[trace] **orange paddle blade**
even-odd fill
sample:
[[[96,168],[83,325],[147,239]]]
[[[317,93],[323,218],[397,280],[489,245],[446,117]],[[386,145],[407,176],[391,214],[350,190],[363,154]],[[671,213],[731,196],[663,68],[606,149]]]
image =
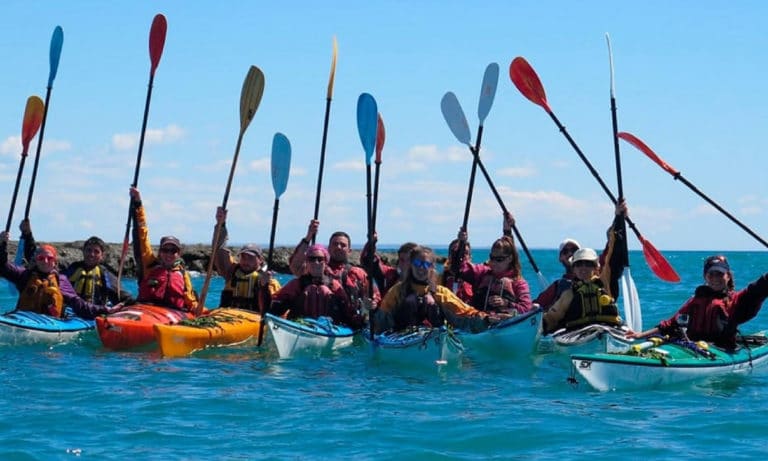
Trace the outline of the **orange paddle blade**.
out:
[[[36,96],[30,96],[27,101],[22,126],[22,142],[23,150],[21,155],[26,157],[31,140],[34,138],[41,126],[44,112],[44,105],[42,100]]]

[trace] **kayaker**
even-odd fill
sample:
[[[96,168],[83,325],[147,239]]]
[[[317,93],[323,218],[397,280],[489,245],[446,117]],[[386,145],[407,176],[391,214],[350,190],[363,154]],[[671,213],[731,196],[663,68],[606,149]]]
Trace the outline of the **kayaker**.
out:
[[[614,294],[618,292],[618,282],[624,266],[621,252],[613,250],[621,247],[626,236],[621,230],[621,225],[628,213],[626,204],[623,200],[616,205],[614,220],[607,233],[608,240],[600,259],[594,249],[581,247],[573,255],[571,260],[574,276],[571,288],[564,291],[543,315],[544,334],[550,334],[563,329],[570,331],[594,324],[602,324],[619,327],[623,324],[618,312]]]
[[[461,258],[457,257],[459,254],[460,244],[462,241],[459,237],[449,243],[448,256],[444,263],[442,272],[440,276],[440,284],[449,288],[465,303],[471,304],[473,300],[473,288],[472,284],[462,278],[460,274],[460,269],[463,263],[467,262],[471,264],[471,246],[468,240],[464,239],[464,249],[461,253]]]
[[[7,243],[10,237],[10,232],[1,232],[0,237],[0,275],[15,284],[19,292],[16,310],[36,312],[58,318],[63,318],[67,316],[65,306],[71,307],[76,316],[86,319],[92,319],[100,315],[108,314],[113,310],[121,308],[121,303],[113,307],[91,303],[79,297],[65,275],[58,272],[58,254],[56,248],[48,244],[37,245],[30,260],[28,269],[22,266],[18,266],[8,260]],[[31,245],[33,241],[26,240],[26,245]]]
[[[72,263],[63,271],[80,297],[90,302],[98,304],[108,304],[115,305],[119,303],[130,304],[134,302],[131,294],[124,290],[118,294],[116,273],[104,264],[105,253],[107,249],[105,242],[97,236],[92,236],[85,241],[82,248],[83,259]]]
[[[736,291],[733,274],[726,257],[722,255],[714,255],[706,258],[703,268],[704,284],[697,287],[692,297],[688,299],[672,317],[659,323],[655,328],[642,332],[628,331],[627,338],[643,338],[654,335],[661,335],[697,341],[707,341],[726,349],[735,349],[738,326],[755,317],[768,295],[768,273],[762,275],[742,290]],[[683,316],[687,316],[687,331],[682,331],[681,325]]]
[[[446,322],[452,326],[474,332],[484,331],[491,323],[499,321],[503,318],[481,312],[460,300],[451,290],[437,283],[434,254],[431,249],[418,245],[410,253],[410,267],[404,279],[389,290],[378,309],[374,311],[374,327],[376,334],[388,331],[399,331],[416,326],[440,327]]]
[[[272,296],[281,288],[279,281],[270,274],[265,266],[265,260],[261,248],[255,244],[246,244],[237,252],[237,260],[232,256],[232,252],[226,248],[228,233],[226,226],[227,210],[217,206],[216,219],[217,223],[220,227],[219,241],[213,243],[214,253],[214,266],[217,272],[226,280],[226,284],[221,293],[219,307],[234,307],[258,312],[267,308]]]
[[[398,256],[398,260],[395,267],[385,263],[375,251],[378,234],[374,233],[372,241],[366,243],[360,254],[360,259],[364,267],[375,281],[380,293],[381,297],[385,296],[388,290],[399,281],[400,281],[410,266],[410,251],[418,245],[413,242],[406,242],[399,247],[397,252]]]
[[[142,204],[140,192],[137,188],[131,187],[130,192],[134,214],[134,244],[138,246],[138,252],[142,269],[141,277],[138,283],[139,287],[137,301],[193,312],[197,309],[198,303],[197,296],[193,289],[190,277],[180,254],[181,246],[179,239],[173,236],[165,236],[161,238],[157,256],[153,253],[149,237],[145,211]]]
[[[330,260],[330,254],[323,244],[316,244],[308,247],[304,256],[306,272],[300,276],[291,280],[273,295],[269,312],[274,315],[285,316],[289,319],[295,319],[304,317],[317,318],[323,316],[330,317],[334,323],[343,324],[355,330],[363,327],[364,320],[350,301],[339,280],[329,276],[326,267]]]
[[[369,310],[371,306],[377,306],[381,299],[379,290],[375,285],[371,287],[368,275],[362,267],[353,265],[348,261],[351,253],[351,240],[349,235],[342,231],[337,231],[330,235],[328,249],[330,256],[330,260],[326,266],[326,275],[340,282],[355,309],[361,312]],[[293,274],[298,277],[306,272],[305,261],[305,254],[312,241],[316,236],[319,229],[319,221],[312,219],[309,224],[306,236],[299,242],[289,260],[289,265]]]
[[[466,260],[462,262],[460,269],[460,278],[472,284],[473,297],[470,304],[476,309],[486,312],[496,312],[514,315],[525,313],[532,309],[532,305],[529,285],[522,275],[520,259],[511,232],[514,222],[514,218],[511,213],[506,213],[503,220],[503,235],[492,244],[488,262],[480,264],[474,264]],[[467,233],[459,231],[459,241],[467,242]]]
[[[561,294],[572,286],[572,282],[574,277],[571,261],[573,255],[581,246],[578,241],[570,238],[565,238],[559,245],[559,252],[558,259],[564,268],[564,274],[557,280],[552,283],[533,300],[533,303],[540,305],[544,311],[548,310]]]

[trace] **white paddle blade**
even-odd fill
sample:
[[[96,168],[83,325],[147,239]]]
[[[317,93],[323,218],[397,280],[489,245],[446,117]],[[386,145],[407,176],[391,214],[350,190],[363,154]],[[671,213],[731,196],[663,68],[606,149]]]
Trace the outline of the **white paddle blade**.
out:
[[[470,142],[471,134],[466,117],[456,96],[453,92],[447,92],[443,97],[441,101],[441,110],[445,120],[455,137],[462,143],[471,147]]]
[[[634,332],[642,332],[642,316],[639,296],[629,267],[625,267],[622,275],[620,279],[623,301],[625,322]]]

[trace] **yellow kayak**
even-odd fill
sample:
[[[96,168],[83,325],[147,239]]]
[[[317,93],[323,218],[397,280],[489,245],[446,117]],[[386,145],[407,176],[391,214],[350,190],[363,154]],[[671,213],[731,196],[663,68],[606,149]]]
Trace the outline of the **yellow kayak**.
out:
[[[217,347],[235,345],[258,337],[261,317],[257,312],[234,308],[218,308],[194,319],[171,325],[156,324],[155,328],[158,344],[162,355],[166,357],[179,357],[186,356],[196,351],[209,347]]]

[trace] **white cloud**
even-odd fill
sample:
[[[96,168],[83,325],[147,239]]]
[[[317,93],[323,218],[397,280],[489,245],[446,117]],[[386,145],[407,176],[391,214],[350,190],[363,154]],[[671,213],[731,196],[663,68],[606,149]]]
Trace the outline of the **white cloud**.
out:
[[[184,129],[177,125],[171,124],[164,128],[160,129],[147,129],[145,136],[145,144],[169,144],[183,138],[186,134]],[[115,149],[120,150],[125,150],[138,148],[140,133],[119,133],[112,136],[112,144]]]

